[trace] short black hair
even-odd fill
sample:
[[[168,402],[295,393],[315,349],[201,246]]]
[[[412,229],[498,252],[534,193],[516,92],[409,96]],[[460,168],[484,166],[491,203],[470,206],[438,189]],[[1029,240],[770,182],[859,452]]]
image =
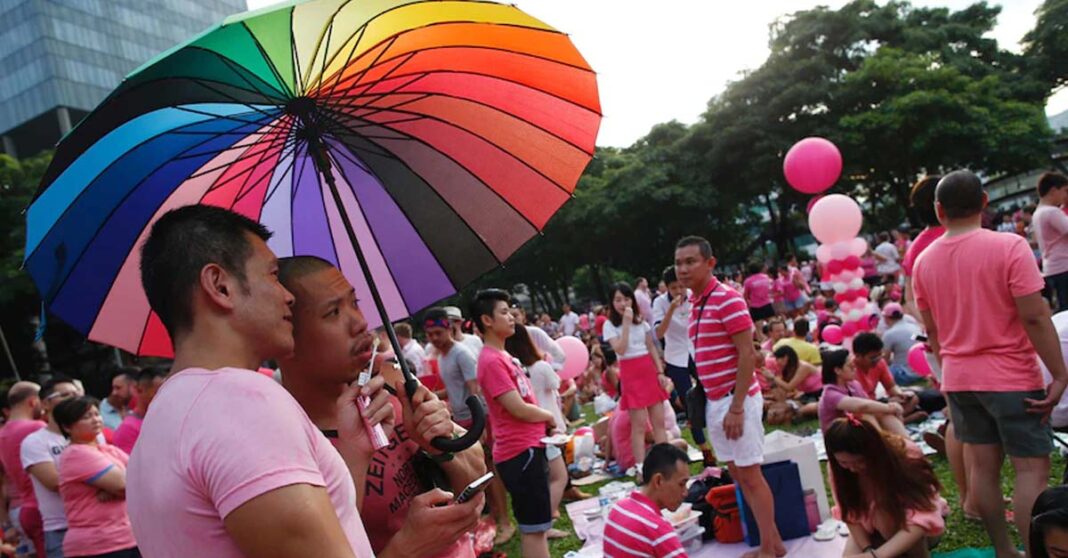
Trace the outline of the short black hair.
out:
[[[55,390],[56,387],[61,384],[68,383],[76,386],[73,379],[64,375],[59,374],[55,374],[47,381],[43,385],[39,393],[40,398],[43,400],[47,399]]]
[[[242,286],[246,287],[245,265],[251,254],[251,247],[247,235],[252,234],[265,241],[272,235],[264,226],[240,214],[219,207],[197,204],[170,210],[156,221],[141,251],[140,271],[142,284],[150,306],[156,313],[172,339],[192,325],[191,295],[199,279],[200,270],[206,265],[215,263],[237,278]]]
[[[700,253],[704,259],[709,259],[713,257],[713,251],[711,245],[708,240],[702,237],[694,235],[685,236],[676,243],[676,249],[682,248],[688,246],[698,246]]]
[[[1045,172],[1039,177],[1037,185],[1038,195],[1041,197],[1049,193],[1050,190],[1068,185],[1068,177],[1058,172]]]
[[[137,378],[137,382],[140,384],[144,384],[152,382],[155,378],[166,378],[169,373],[168,368],[161,366],[150,366],[142,369]]]
[[[1068,486],[1054,486],[1046,489],[1040,494],[1033,505],[1029,538],[1030,556],[1034,558],[1048,558],[1045,541],[1046,532],[1052,528],[1068,529]]]
[[[664,283],[669,285],[674,282],[678,280],[674,265],[666,266],[662,272],[661,278]]]
[[[336,267],[334,264],[320,257],[311,255],[303,255],[280,258],[278,262],[279,268],[279,282],[288,290],[292,290],[293,283],[300,278],[312,273],[320,271],[324,269]]]
[[[821,376],[824,385],[833,385],[837,383],[837,375],[834,369],[844,367],[850,355],[849,351],[844,349],[837,349],[835,350],[821,352],[822,367]]]
[[[494,310],[498,302],[511,303],[511,298],[508,292],[501,289],[490,288],[492,289],[484,289],[477,292],[470,306],[470,315],[476,326],[480,332],[485,332],[485,327],[481,319],[482,316],[490,316],[492,319]]]
[[[984,195],[982,183],[978,176],[968,170],[958,170],[948,174],[939,181],[936,190],[936,198],[950,220],[971,217],[982,211]]]
[[[689,464],[688,454],[669,443],[659,443],[652,446],[646,455],[642,468],[643,486],[658,473],[667,478],[672,478],[676,472],[678,463]]]
[[[70,437],[69,428],[83,418],[92,407],[98,407],[99,401],[93,397],[87,396],[82,396],[65,400],[56,405],[52,412],[52,415],[64,436]]]
[[[423,313],[423,322],[443,320],[447,322],[449,318],[448,314],[443,307],[431,307]]]
[[[793,321],[793,328],[795,336],[804,337],[810,332],[810,326],[809,321],[803,318],[800,318]]]
[[[763,269],[764,264],[760,262],[755,261],[748,263],[748,275],[755,275],[761,272]]]
[[[142,370],[138,367],[126,366],[112,369],[109,375],[109,379],[113,380],[117,377],[124,377],[127,382],[136,382]]]
[[[878,335],[870,332],[863,332],[854,337],[852,346],[854,354],[859,355],[865,355],[874,352],[883,350],[884,344]]]

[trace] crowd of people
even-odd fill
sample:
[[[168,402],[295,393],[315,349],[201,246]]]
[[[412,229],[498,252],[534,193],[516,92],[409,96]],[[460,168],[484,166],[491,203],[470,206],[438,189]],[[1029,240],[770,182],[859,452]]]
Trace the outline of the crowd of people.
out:
[[[918,181],[910,195],[925,230],[877,232],[862,262],[869,286],[871,331],[840,339],[824,333],[841,322],[829,277],[820,262],[787,256],[781,265],[753,261],[744,275],[718,276],[712,243],[695,235],[679,240],[654,292],[646,278],[611,285],[606,303],[579,310],[566,304],[555,322],[548,313],[530,314],[506,290],[481,289],[468,307],[430,307],[414,324],[397,324],[398,355],[391,350],[388,332],[370,329],[353,286],[337,267],[316,255],[277,259],[266,244],[271,231],[240,215],[216,207],[186,206],[157,220],[141,251],[142,282],[149,302],[174,342],[172,366],[118,370],[105,400],[87,397],[79,382],[57,374],[44,383],[18,382],[8,390],[0,446],[4,485],[2,553],[44,557],[313,556],[474,556],[485,549],[474,533],[491,524],[496,545],[518,536],[522,557],[549,557],[549,539],[569,535],[553,526],[565,501],[590,497],[571,482],[576,468],[567,435],[584,422],[582,406],[592,404],[599,414],[592,430],[605,473],[636,477],[639,488],[607,509],[603,546],[605,556],[680,556],[686,553],[661,511],[676,509],[687,492],[691,464],[681,430],[688,427],[706,465],[726,464],[762,535],[750,557],[782,557],[787,551],[775,521],[775,500],[762,472],[765,426],[816,419],[826,444],[829,478],[848,556],[924,556],[943,534],[948,507],[937,475],[906,427],[942,412],[948,427],[923,438],[949,460],[965,515],[982,523],[999,558],[1019,555],[1009,536],[1000,474],[1006,454],[1015,470],[1012,520],[1030,556],[1056,556],[1068,549],[1068,503],[1063,488],[1048,489],[1052,444],[1048,415],[1059,405],[1068,378],[1062,346],[1068,327],[1056,327],[1050,311],[1068,304],[1068,178],[1051,172],[1038,181],[1039,204],[1027,227],[983,228],[987,197],[974,173],[962,171]],[[472,396],[486,408],[487,422],[481,441],[459,451],[442,451],[433,440],[459,438],[476,425]],[[591,353],[587,369],[565,375],[564,336],[580,339]],[[411,391],[400,367],[407,366],[423,381]],[[485,494],[464,489],[491,471]],[[917,343],[925,343],[923,371],[911,359]]]

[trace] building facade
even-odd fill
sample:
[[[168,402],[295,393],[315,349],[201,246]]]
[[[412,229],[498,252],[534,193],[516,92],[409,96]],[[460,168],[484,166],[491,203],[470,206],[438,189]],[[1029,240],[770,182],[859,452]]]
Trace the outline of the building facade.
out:
[[[0,33],[0,129],[4,152],[13,156],[27,156],[51,147],[114,88],[126,74],[154,56],[192,37],[228,16],[246,10],[245,0],[0,0],[0,20],[5,24]]]

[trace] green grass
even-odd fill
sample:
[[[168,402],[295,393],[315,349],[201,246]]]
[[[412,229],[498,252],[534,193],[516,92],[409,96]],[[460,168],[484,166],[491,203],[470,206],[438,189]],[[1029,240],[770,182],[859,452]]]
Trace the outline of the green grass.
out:
[[[976,548],[987,547],[990,543],[982,526],[978,523],[965,520],[959,505],[959,495],[946,459],[933,454],[929,458],[943,486],[942,495],[950,505],[951,513],[946,522],[946,529],[941,542],[935,552],[946,552],[971,547]],[[581,549],[583,542],[572,534],[570,537],[549,542],[551,555],[555,557],[562,556],[568,551]],[[818,421],[813,420],[786,427],[766,427],[767,431],[784,430],[802,435],[810,434],[818,429]],[[1058,485],[1065,468],[1065,460],[1054,450],[1050,485]],[[518,533],[506,544],[497,546],[495,550],[506,553],[510,558],[521,557]],[[1003,494],[1011,495],[1014,478],[1012,469],[1007,460],[1003,467],[1001,481]],[[573,533],[572,523],[561,508],[561,517],[554,523],[556,528]],[[582,408],[588,424],[592,424],[597,418],[592,409],[592,404]],[[611,481],[605,481],[581,488],[586,492],[596,494],[598,488]],[[1010,532],[1019,545],[1019,538],[1014,526],[1010,523]],[[690,467],[695,474],[702,469],[701,463],[694,463]],[[683,435],[692,444],[692,438],[688,430],[684,429]],[[822,466],[826,481],[826,462]]]

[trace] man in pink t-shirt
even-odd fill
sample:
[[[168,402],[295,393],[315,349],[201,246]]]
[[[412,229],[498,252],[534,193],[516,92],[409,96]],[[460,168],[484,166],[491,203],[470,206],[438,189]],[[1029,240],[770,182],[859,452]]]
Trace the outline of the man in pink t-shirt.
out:
[[[407,397],[391,397],[396,425],[387,446],[376,451],[362,479],[364,496],[359,507],[374,552],[383,552],[391,542],[414,555],[430,555],[454,558],[474,558],[474,547],[469,532],[478,521],[483,496],[461,505],[450,505],[452,498],[485,472],[481,447],[477,444],[455,455],[445,454],[429,445],[428,440],[439,436],[450,437],[463,432],[450,420],[448,406],[422,385],[404,412],[400,412]],[[279,280],[295,297],[293,308],[294,354],[280,358],[283,386],[298,402],[314,424],[336,443],[340,419],[335,401],[369,364],[373,335],[355,298],[355,289],[336,266],[316,256],[297,256],[279,260]],[[418,457],[439,462],[453,493],[433,489],[418,473]],[[400,395],[405,393],[399,371],[387,363],[378,370]]]
[[[470,315],[484,337],[484,347],[478,358],[478,382],[488,407],[490,424],[494,437],[492,456],[498,474],[509,493],[521,538],[521,555],[525,557],[545,558],[549,556],[547,533],[552,525],[552,510],[548,480],[548,462],[544,445],[541,440],[556,423],[553,414],[539,406],[530,380],[514,358],[504,350],[504,341],[514,333],[515,321],[509,310],[511,299],[507,292],[497,289],[488,289],[477,292]]]
[[[44,536],[42,520],[30,477],[21,464],[20,449],[23,439],[48,425],[40,419],[43,415],[43,407],[39,396],[40,386],[34,382],[21,381],[15,383],[8,392],[8,402],[11,409],[9,418],[0,430],[0,462],[3,468],[5,491],[9,499],[9,515],[17,531],[27,540],[31,541],[39,556],[44,556]]]
[[[144,418],[151,403],[167,375],[167,369],[160,367],[147,367],[139,372],[131,388],[135,396],[133,409],[125,417],[113,436],[113,444],[128,454],[131,454],[138,438],[139,438]]]
[[[927,329],[929,342],[942,367],[942,390],[947,393],[957,437],[964,443],[965,461],[968,466],[968,501],[976,505],[999,558],[1018,555],[1006,530],[1000,481],[1003,454],[1007,452],[1016,470],[1013,512],[1026,548],[1032,503],[1048,482],[1051,445],[1047,417],[1063,393],[1068,376],[1048,307],[1041,294],[1044,284],[1026,240],[1018,236],[981,229],[981,217],[988,200],[979,178],[969,171],[956,171],[940,179],[936,191],[936,210],[947,234],[931,244],[915,262],[913,284],[917,305]],[[1047,388],[1036,359],[1036,352],[1054,377]]]
[[[1068,216],[1060,209],[1068,200],[1068,176],[1054,172],[1046,172],[1039,178],[1037,190],[1040,197],[1040,202],[1032,217],[1032,226],[1042,255],[1043,273],[1046,283],[1056,296],[1057,313],[1068,309]]]
[[[349,470],[368,470],[372,448],[356,401],[358,394],[372,398],[365,415],[390,432],[394,421],[383,379],[377,378],[364,387],[351,386],[338,401],[340,450],[334,448],[285,388],[255,371],[263,361],[292,353],[291,295],[278,281],[277,259],[265,242],[272,236],[263,226],[241,215],[214,206],[192,205],[168,211],[155,221],[132,265],[140,267],[144,296],[173,341],[175,356],[172,372],[152,401],[128,467],[126,492],[129,515],[141,553],[156,558],[199,556],[234,558],[249,556],[297,556],[336,557],[371,556],[372,550],[357,510],[358,492]],[[388,549],[379,556],[398,556],[401,549]]]

